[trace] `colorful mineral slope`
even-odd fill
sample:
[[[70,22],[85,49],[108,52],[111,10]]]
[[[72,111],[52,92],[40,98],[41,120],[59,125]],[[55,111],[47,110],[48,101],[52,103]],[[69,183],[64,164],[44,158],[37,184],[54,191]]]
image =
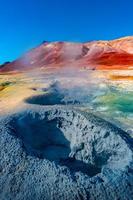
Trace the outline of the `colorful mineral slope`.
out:
[[[132,69],[133,63],[133,52],[132,47],[133,41],[133,37],[127,37],[116,40],[110,41],[94,41],[87,43],[58,42],[45,42],[39,46],[31,50],[24,55],[20,58],[10,63],[6,63],[6,64],[1,66],[0,72],[21,71],[25,71],[33,69],[42,69],[47,70],[67,67],[75,67],[93,69],[119,69],[117,70],[124,69]]]
[[[28,52],[20,58],[12,62],[2,65],[0,69],[0,123],[1,159],[0,169],[1,177],[1,184],[0,191],[2,200],[12,199],[13,200],[35,199],[58,200],[75,200],[79,199],[102,200],[115,200],[113,199],[129,200],[133,199],[133,124],[133,37],[127,37],[112,41],[95,41],[88,43],[78,43],[58,42],[50,43],[46,42]]]

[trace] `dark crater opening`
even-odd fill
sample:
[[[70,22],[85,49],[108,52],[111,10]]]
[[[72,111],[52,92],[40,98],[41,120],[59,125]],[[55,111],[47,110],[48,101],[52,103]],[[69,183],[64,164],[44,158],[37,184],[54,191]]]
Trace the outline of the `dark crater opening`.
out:
[[[51,93],[41,94],[43,95],[38,95],[25,99],[25,102],[30,104],[45,105],[71,105],[69,104],[77,105],[75,104],[79,105],[80,103],[79,101],[74,99],[70,99],[66,101],[64,99],[65,96],[62,94],[55,92],[49,92]]]
[[[44,94],[31,97],[28,98],[24,101],[27,103],[31,104],[46,105],[54,105],[61,104],[59,105],[63,105],[67,104],[63,101],[61,100],[64,98],[63,95],[59,95],[59,94],[52,92],[54,93],[48,93]]]
[[[45,93],[44,94],[33,96],[26,99],[25,98],[25,102],[30,104],[47,105],[59,105],[57,104],[63,105],[76,104],[80,104],[80,101],[75,99],[73,93],[73,99],[72,97],[68,97],[69,96],[69,91],[66,89],[61,88],[60,83],[59,85],[58,81],[56,82],[52,84],[51,84],[49,88],[32,88],[32,90],[36,91],[40,90]],[[68,98],[66,99],[65,99],[66,97]]]
[[[42,159],[49,159],[47,160],[52,161],[56,164],[61,166],[65,166],[69,168],[71,172],[77,172],[79,171],[86,174],[91,177],[101,172],[102,164],[102,160],[100,165],[90,164],[89,161],[84,163],[84,159],[78,159],[76,155],[81,153],[84,147],[84,145],[80,146],[80,148],[74,146],[72,141],[71,134],[69,136],[69,131],[66,129],[70,128],[70,123],[64,119],[59,117],[55,117],[54,119],[49,120],[46,114],[43,118],[38,114],[36,113],[33,115],[29,113],[28,114],[17,117],[15,117],[10,121],[9,125],[10,133],[17,137],[21,140],[22,144],[23,147],[27,154]],[[65,122],[65,128],[64,125],[64,120]]]

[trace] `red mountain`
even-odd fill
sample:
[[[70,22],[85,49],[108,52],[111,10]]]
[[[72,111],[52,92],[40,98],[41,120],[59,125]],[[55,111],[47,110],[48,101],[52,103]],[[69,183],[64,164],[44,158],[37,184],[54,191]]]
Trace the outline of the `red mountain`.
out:
[[[24,55],[18,59],[10,63],[7,63],[1,66],[0,72],[16,72],[25,71],[38,68],[41,69],[54,69],[62,67],[67,67],[71,66],[76,67],[94,69],[131,69],[133,65],[133,37],[125,37],[116,40],[110,41],[95,41],[83,43],[61,42],[45,42],[39,46],[31,50]]]

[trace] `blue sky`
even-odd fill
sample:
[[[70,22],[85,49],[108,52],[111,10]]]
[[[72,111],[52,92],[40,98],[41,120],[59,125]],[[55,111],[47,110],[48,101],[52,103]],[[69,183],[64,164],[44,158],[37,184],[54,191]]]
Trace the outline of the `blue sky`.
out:
[[[129,35],[133,35],[133,0],[0,0],[0,63],[13,60],[22,54],[29,49],[39,44],[44,40],[53,41],[82,41],[97,40],[101,39],[103,40],[116,38]]]

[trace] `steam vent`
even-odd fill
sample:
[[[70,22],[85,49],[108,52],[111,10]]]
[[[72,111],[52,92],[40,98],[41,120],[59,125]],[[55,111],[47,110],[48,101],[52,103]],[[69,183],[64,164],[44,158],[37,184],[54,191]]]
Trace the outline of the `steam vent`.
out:
[[[95,41],[84,43],[58,42],[46,42],[28,52],[13,62],[3,64],[0,68],[0,145],[1,149],[0,168],[0,200],[133,200],[133,70],[133,37],[126,37],[117,40],[109,41]]]

